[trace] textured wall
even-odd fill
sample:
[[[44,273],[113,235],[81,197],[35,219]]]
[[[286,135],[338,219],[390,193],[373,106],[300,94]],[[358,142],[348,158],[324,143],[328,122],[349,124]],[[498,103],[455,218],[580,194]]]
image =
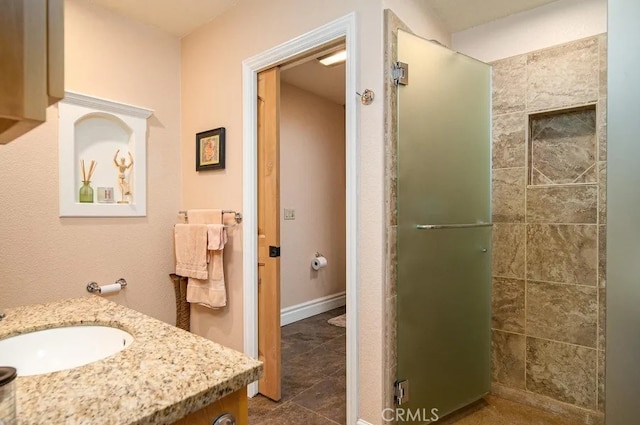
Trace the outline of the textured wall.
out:
[[[544,395],[556,400],[590,410],[604,410],[604,309],[606,204],[606,36],[602,35],[494,62],[493,184],[494,257],[493,261],[493,378],[496,383],[531,394]],[[568,107],[582,107],[578,110],[556,111]]]
[[[156,113],[148,120],[147,175],[147,218],[58,218],[58,130],[57,107],[48,108],[47,122],[8,145],[0,147],[0,203],[4,206],[0,228],[0,266],[3,276],[0,286],[0,307],[21,305],[87,295],[85,285],[91,280],[107,285],[122,276],[130,283],[126,290],[108,298],[170,323],[174,323],[175,311],[172,286],[168,276],[173,267],[172,227],[179,204],[179,41],[159,31],[125,18],[81,0],[66,0],[65,5],[65,72],[67,90],[154,109]]]
[[[560,0],[540,7],[452,34],[452,48],[482,61],[489,62],[514,56],[607,32],[607,0]]]
[[[391,10],[398,20],[403,22],[404,29],[410,28],[412,33],[421,37],[429,39],[434,39],[447,46],[451,46],[451,34],[444,24],[440,20],[438,16],[430,8],[427,2],[419,0],[383,0],[383,8]]]
[[[281,208],[295,208],[295,220],[285,220],[281,212],[281,245],[283,252],[281,260],[281,308],[288,307],[345,291],[346,272],[345,265],[345,112],[343,106],[288,84],[281,84],[280,146],[281,182]],[[328,259],[328,266],[320,271],[313,271],[309,264],[318,250]]]

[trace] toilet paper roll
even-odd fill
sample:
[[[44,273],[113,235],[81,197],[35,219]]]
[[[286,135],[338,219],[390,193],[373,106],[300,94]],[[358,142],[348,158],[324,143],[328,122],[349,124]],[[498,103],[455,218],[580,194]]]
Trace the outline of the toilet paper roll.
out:
[[[311,263],[311,265],[314,270],[318,270],[327,266],[327,262],[328,263],[326,258],[322,256],[321,256],[314,258]]]
[[[120,284],[110,284],[108,285],[100,286],[100,293],[102,294],[106,294],[110,293],[119,292],[122,288]]]

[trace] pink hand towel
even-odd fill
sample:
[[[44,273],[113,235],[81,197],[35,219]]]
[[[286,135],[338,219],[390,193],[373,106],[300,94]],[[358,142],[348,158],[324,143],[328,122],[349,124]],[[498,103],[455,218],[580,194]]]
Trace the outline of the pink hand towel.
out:
[[[223,268],[223,250],[217,250],[215,251],[210,251],[211,258],[208,269],[209,274],[209,278],[204,280],[200,279],[189,278],[187,288],[187,302],[194,303],[213,309],[225,307],[227,303],[226,291]]]
[[[196,303],[209,308],[221,308],[226,306],[227,302],[223,265],[223,249],[227,239],[226,231],[224,227],[221,223],[222,217],[222,210],[210,209],[212,210],[189,210],[188,213],[190,223],[202,223],[206,224],[207,230],[208,242],[207,247],[209,251],[208,277],[205,279],[189,278],[187,289],[187,301],[191,303]]]
[[[208,279],[207,256],[207,226],[202,224],[198,225],[190,224],[176,224],[174,228],[174,237],[176,261],[176,275],[192,278],[203,279]]]
[[[222,210],[218,209],[189,209],[187,213],[189,223],[196,224],[216,224],[222,222]]]
[[[221,224],[208,224],[207,227],[208,249],[212,251],[217,250],[222,250],[227,242],[227,235],[226,228]]]

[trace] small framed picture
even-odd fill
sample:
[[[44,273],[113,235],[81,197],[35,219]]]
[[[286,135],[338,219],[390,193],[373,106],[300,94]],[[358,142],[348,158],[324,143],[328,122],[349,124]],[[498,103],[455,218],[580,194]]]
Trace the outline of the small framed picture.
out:
[[[202,132],[196,134],[196,171],[200,171],[218,169],[225,169],[225,129],[224,127]]]

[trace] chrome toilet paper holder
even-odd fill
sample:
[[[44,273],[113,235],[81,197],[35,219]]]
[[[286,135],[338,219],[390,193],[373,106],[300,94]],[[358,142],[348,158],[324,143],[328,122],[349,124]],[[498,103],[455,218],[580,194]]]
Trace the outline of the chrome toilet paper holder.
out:
[[[316,252],[315,255],[316,258],[323,257],[323,256],[320,252]]]
[[[89,282],[86,287],[87,291],[91,293],[95,293],[96,291],[99,295],[102,291],[101,286],[100,286],[95,282]],[[119,284],[121,288],[122,289],[123,289],[127,286],[127,282],[124,278],[120,278],[113,283],[115,284]]]

